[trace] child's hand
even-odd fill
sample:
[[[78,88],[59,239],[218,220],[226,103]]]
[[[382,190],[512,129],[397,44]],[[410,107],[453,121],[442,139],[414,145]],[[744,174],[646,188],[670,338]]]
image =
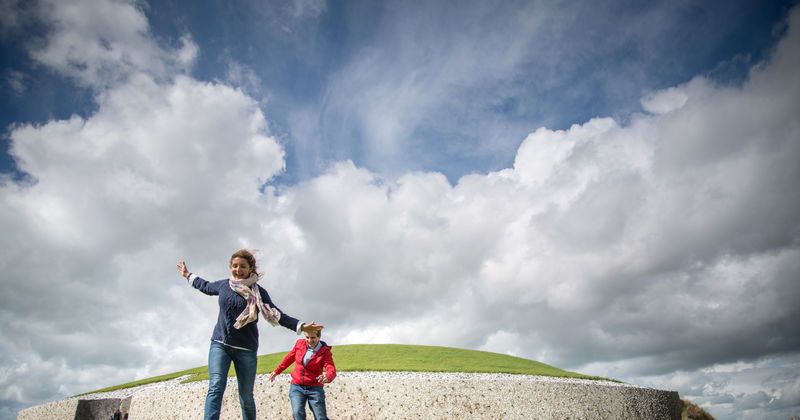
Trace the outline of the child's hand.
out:
[[[328,383],[327,377],[326,377],[324,373],[317,377],[318,382],[322,383],[323,384]]]
[[[274,381],[274,379],[277,375],[278,374],[274,371],[270,373],[269,377],[269,381],[272,382]]]

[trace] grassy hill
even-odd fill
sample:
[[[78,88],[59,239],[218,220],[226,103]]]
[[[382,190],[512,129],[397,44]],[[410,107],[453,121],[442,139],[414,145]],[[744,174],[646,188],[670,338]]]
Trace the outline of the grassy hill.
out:
[[[519,374],[590,379],[606,379],[563,370],[552,366],[526,359],[497,353],[444,347],[389,344],[374,344],[370,345],[349,345],[333,346],[332,351],[338,372],[353,371],[394,371],[439,372],[495,373]],[[105,392],[173,379],[181,376],[190,375],[184,382],[198,381],[208,379],[207,365],[97,390],[92,392]],[[257,374],[270,373],[284,357],[285,352],[259,356]],[[228,376],[236,375],[232,366]]]

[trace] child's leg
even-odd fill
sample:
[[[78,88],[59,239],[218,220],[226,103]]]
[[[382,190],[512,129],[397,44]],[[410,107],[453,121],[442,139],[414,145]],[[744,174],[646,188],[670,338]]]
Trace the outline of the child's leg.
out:
[[[302,387],[291,383],[289,393],[289,397],[292,407],[293,420],[306,420],[306,415],[305,406],[307,399],[305,391]]]
[[[307,397],[313,414],[316,420],[328,420],[326,409],[325,397],[324,388],[321,386],[317,387],[308,387]]]

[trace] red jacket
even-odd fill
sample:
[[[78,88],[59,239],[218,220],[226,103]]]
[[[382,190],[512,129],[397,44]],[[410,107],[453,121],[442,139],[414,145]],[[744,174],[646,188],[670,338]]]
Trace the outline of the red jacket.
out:
[[[303,359],[306,353],[307,347],[307,342],[303,339],[299,339],[275,370],[276,374],[279,374],[294,362],[295,366],[291,374],[293,384],[309,386],[324,386],[316,379],[322,372],[324,367],[328,382],[332,382],[336,376],[336,371],[329,346],[323,341],[321,341],[321,347],[311,358],[305,366],[303,364]]]

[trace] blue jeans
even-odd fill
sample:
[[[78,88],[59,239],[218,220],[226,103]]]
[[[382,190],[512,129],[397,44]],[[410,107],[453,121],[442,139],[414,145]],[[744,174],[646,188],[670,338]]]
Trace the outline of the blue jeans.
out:
[[[222,400],[227,383],[227,377],[231,362],[234,364],[238,385],[239,399],[243,420],[256,420],[256,409],[253,392],[257,366],[257,356],[256,351],[240,350],[212,341],[210,347],[208,359],[209,377],[209,386],[205,404],[204,420],[219,420]]]
[[[306,414],[305,405],[307,400],[316,420],[328,420],[326,411],[325,396],[324,390],[322,386],[306,386],[291,384],[289,392],[289,396],[291,403],[293,416],[294,420],[306,420]]]

